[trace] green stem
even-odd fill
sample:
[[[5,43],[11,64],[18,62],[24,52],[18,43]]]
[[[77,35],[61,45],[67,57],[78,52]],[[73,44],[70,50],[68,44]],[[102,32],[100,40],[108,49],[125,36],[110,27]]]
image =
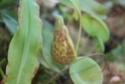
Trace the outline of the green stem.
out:
[[[3,79],[4,77],[4,73],[1,66],[5,61],[5,59],[3,59],[0,63],[0,74],[2,77]]]
[[[62,70],[53,77],[46,83],[49,84],[54,80],[61,75],[61,73],[68,69],[69,69],[70,65],[66,65]]]
[[[78,5],[80,4],[78,0],[78,4],[76,0],[76,2],[72,0],[70,0],[75,7],[76,11],[78,12],[80,21],[80,25],[79,29],[78,38],[76,46],[76,55],[78,55],[78,52],[80,41],[82,28],[82,23],[81,25],[82,21],[81,17],[82,19],[81,15],[81,11],[79,6]]]
[[[79,46],[81,37],[81,33],[82,29],[81,19],[80,20],[80,25],[79,29],[78,38],[76,46],[76,55],[78,55]],[[80,13],[80,18],[81,18],[81,14]]]
[[[0,68],[0,73],[2,78],[4,78],[4,73],[1,67]]]

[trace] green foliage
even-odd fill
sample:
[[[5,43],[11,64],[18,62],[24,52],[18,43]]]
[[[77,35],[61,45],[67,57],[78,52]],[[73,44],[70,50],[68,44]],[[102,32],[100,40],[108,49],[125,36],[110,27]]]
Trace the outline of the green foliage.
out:
[[[96,50],[99,52],[104,52],[105,48],[102,40],[98,37],[94,37],[94,43],[96,47]]]
[[[61,3],[67,6],[75,9],[76,10],[74,14],[75,19],[78,19],[79,16],[80,24],[82,24],[83,29],[91,36],[94,38],[94,42],[96,46],[97,50],[97,51],[102,52],[104,52],[105,48],[104,47],[104,42],[108,41],[109,37],[109,31],[106,25],[103,21],[102,19],[105,18],[106,10],[102,5],[93,0],[60,0],[60,4]],[[82,11],[84,11],[89,14],[83,14],[82,17],[78,15],[81,15],[80,9]],[[82,18],[82,22],[81,20]]]
[[[71,8],[74,8],[75,10],[76,6],[74,6],[75,5],[70,2],[73,1],[77,1],[76,5],[77,3],[78,5],[77,6],[79,6],[80,10],[83,11],[84,11],[89,14],[93,16],[95,16],[103,18],[105,17],[106,11],[105,7],[93,0],[59,0],[60,2],[61,3]],[[77,8],[78,8],[79,7],[77,7]]]
[[[15,34],[17,30],[17,21],[13,18],[15,17],[10,16],[9,12],[10,14],[11,12],[5,10],[5,11],[0,12],[2,13],[2,19],[4,23],[5,23],[7,27],[13,35],[14,34]],[[14,13],[14,12],[13,11],[13,13]]]
[[[103,79],[103,75],[100,68],[97,63],[93,60],[89,58],[85,58],[85,59],[80,60],[77,62],[71,65],[70,70],[70,74],[72,81],[73,79],[74,84],[102,84]]]
[[[16,11],[13,11],[12,8],[18,4],[19,0],[0,0],[0,23],[5,23],[6,26],[13,35],[17,30],[17,15]]]
[[[104,18],[106,14],[106,10],[104,6],[100,4],[93,0],[80,0],[81,9],[92,16],[96,16],[102,18]]]
[[[0,0],[0,9],[5,8],[9,8],[13,6],[19,2],[19,0]]]
[[[36,0],[21,0],[20,8],[19,19],[19,23],[18,30],[14,36],[10,44],[8,54],[8,62],[6,72],[6,76],[4,80],[4,83],[7,84],[31,84],[32,79],[37,71],[39,65],[38,58],[37,59],[38,52],[42,45],[41,30],[41,22],[38,15],[39,15],[39,8],[35,1]]]
[[[104,22],[99,19],[96,19],[87,14],[84,14],[82,17],[82,22],[84,30],[91,36],[94,37],[98,37],[99,38],[104,42],[106,42],[109,38],[109,32],[107,27]]]
[[[86,0],[60,0],[61,3],[65,5],[75,9],[74,15],[76,20],[79,16],[80,26],[78,40],[78,44],[79,44],[79,39],[81,38],[79,38],[81,34],[80,31],[81,33],[81,27],[83,27],[86,32],[95,39],[94,40],[94,41],[98,51],[100,52],[104,52],[104,46],[103,42],[106,42],[109,38],[109,33],[108,29],[106,25],[102,20],[102,17],[103,19],[106,13],[105,8],[101,5],[95,2],[96,1]],[[102,74],[101,70],[97,63],[92,60],[88,58],[86,59],[82,59],[84,60],[79,61],[71,66],[70,69],[70,75],[72,79],[75,84],[93,84],[91,83],[96,84],[102,84],[103,77]],[[83,14],[81,17],[81,12],[80,10],[84,11],[89,14]],[[76,53],[78,49],[77,49],[79,45],[77,45],[76,44],[77,48],[76,46]],[[94,66],[94,67],[91,66],[95,65]],[[81,67],[82,66],[84,67]]]
[[[80,26],[78,38],[78,42],[76,46],[76,53],[78,50],[79,43],[81,32],[81,27],[83,27],[86,32],[91,36],[94,38],[95,38],[94,41],[96,44],[98,51],[102,52],[104,51],[104,47],[103,42],[106,42],[109,38],[109,32],[107,27],[103,21],[101,21],[103,20],[97,17],[99,17],[104,18],[101,16],[104,16],[105,12],[105,8],[99,4],[94,1],[86,0],[69,0],[71,1],[68,0],[63,1],[65,0],[60,0],[61,3],[75,9],[75,13],[74,14],[76,19],[78,19],[79,16]],[[97,63],[92,60],[88,58],[81,60],[74,64],[70,67],[70,75],[72,79],[75,84],[102,84],[103,77],[102,74],[101,70]],[[81,17],[81,11],[79,10],[82,10],[86,12],[87,13],[89,14],[83,14]],[[70,1],[72,2],[70,4]],[[81,67],[82,66],[84,67]]]
[[[94,38],[94,42],[97,47],[97,50],[101,52],[104,52],[105,48],[104,50],[104,44],[102,43],[108,41],[109,37],[109,31],[105,23],[99,18],[98,17],[94,18],[91,16],[87,14],[84,14],[82,17],[82,24],[84,29],[88,34]]]
[[[43,28],[42,35],[41,32],[41,24],[39,20],[38,14],[39,14],[37,5],[36,4],[35,0],[21,0],[21,5],[19,15],[19,22],[18,31],[17,28],[17,19],[16,15],[14,11],[9,11],[8,9],[17,4],[18,0],[1,0],[0,3],[0,8],[5,8],[5,10],[1,9],[0,10],[0,22],[5,23],[6,27],[9,29],[12,34],[15,34],[10,44],[8,55],[8,63],[7,67],[5,80],[5,84],[30,84],[32,79],[34,76],[37,70],[38,66],[38,60],[37,55],[41,56],[40,57],[40,63],[45,67],[56,72],[60,72],[61,70],[64,66],[59,64],[53,60],[50,51],[51,45],[53,38],[53,27],[50,23],[43,19]],[[104,50],[104,42],[106,42],[109,38],[109,31],[106,25],[102,20],[105,16],[106,12],[105,8],[100,4],[93,0],[59,0],[60,2],[61,3],[69,7],[74,9],[74,16],[76,20],[79,20],[80,24],[80,30],[83,26],[83,29],[87,32],[89,36],[93,37],[96,47],[99,52],[103,52]],[[96,62],[89,58],[87,58],[79,60],[70,67],[70,74],[71,78],[75,84],[102,84],[103,76],[100,68]],[[79,44],[80,37],[81,33],[81,29],[79,35],[78,39],[78,43]],[[86,12],[87,14],[84,13],[82,16],[81,12],[82,11]],[[42,48],[39,55],[38,50],[42,47]],[[43,47],[42,44],[42,40],[41,35],[43,36]],[[78,45],[77,45],[76,51],[77,53],[77,49],[79,45]]]
[[[4,59],[0,61],[0,73],[2,77],[4,77],[4,73],[1,66],[5,61],[5,59]]]
[[[124,41],[120,44],[114,49],[110,52],[108,53],[107,53],[106,57],[107,55],[107,60],[110,61],[116,61],[117,60],[118,62],[118,59],[121,63],[122,61],[125,62],[125,58],[124,60],[123,58],[125,54],[125,42]]]

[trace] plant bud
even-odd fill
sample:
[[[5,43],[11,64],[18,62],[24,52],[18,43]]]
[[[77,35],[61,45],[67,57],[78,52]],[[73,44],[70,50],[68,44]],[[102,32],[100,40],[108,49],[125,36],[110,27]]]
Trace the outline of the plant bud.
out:
[[[52,56],[55,60],[61,64],[68,64],[72,62],[76,59],[76,55],[72,41],[69,35],[67,27],[64,25],[63,18],[62,17],[58,17],[55,23],[54,40],[53,38],[53,40],[51,48],[51,52]]]

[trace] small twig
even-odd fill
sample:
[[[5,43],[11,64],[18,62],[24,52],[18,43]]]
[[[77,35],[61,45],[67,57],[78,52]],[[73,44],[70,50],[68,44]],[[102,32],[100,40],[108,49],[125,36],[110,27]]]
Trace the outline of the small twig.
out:
[[[80,59],[77,60],[71,64],[71,65],[85,58],[96,56],[106,56],[104,54],[96,53],[94,54],[90,54],[85,56]]]
[[[70,67],[69,65],[66,65],[62,70],[49,80],[47,83],[48,84],[52,82],[54,80],[59,76],[61,76],[59,75]]]
[[[104,54],[96,53],[94,54],[90,54],[83,57],[82,58],[75,61],[70,64],[65,66],[61,71],[61,72],[58,73],[47,82],[47,84],[51,83],[51,82],[57,78],[59,76],[60,76],[61,73],[70,68],[70,66],[79,61],[86,58],[96,56],[106,56]],[[104,69],[102,71],[104,70],[107,64],[106,57],[105,59],[106,63]]]

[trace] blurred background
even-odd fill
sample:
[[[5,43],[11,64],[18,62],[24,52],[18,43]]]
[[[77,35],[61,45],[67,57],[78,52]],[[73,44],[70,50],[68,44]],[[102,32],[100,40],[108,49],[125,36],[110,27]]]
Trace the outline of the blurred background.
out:
[[[107,43],[106,41],[104,44],[105,49],[104,54],[106,55],[105,57],[101,56],[93,57],[102,68],[103,69],[104,79],[103,84],[125,84],[125,0],[96,0],[97,2],[98,3],[103,5],[106,9],[106,16],[104,20],[104,21],[107,25],[109,30],[110,30],[110,38]],[[69,32],[72,39],[74,43],[75,46],[78,38],[79,21],[73,18],[73,9],[59,2],[59,0],[37,0],[38,5],[39,3],[40,9],[40,17],[42,20],[43,29],[42,33],[43,37],[43,44],[46,50],[45,53],[48,56],[52,55],[46,51],[50,51],[50,48],[51,42],[53,38],[53,31],[55,18],[59,15],[63,16],[65,23],[68,27]],[[9,44],[13,36],[17,29],[18,21],[18,14],[17,16],[19,4],[19,0],[0,0],[0,79],[1,81],[3,77],[5,72],[7,61],[7,55]],[[40,66],[38,72],[35,77],[32,83],[33,84],[45,84],[60,70],[52,64],[53,70],[50,69],[43,58],[43,52],[41,52],[39,57],[40,61]],[[93,40],[83,29],[82,33],[81,42],[80,40],[79,56],[85,56],[85,55],[97,52],[95,44],[94,45]],[[51,84],[73,84],[69,76],[68,71],[68,70],[64,72],[59,77],[54,80],[53,80]],[[104,68],[105,64],[107,66]],[[106,61],[104,60],[106,57]]]

